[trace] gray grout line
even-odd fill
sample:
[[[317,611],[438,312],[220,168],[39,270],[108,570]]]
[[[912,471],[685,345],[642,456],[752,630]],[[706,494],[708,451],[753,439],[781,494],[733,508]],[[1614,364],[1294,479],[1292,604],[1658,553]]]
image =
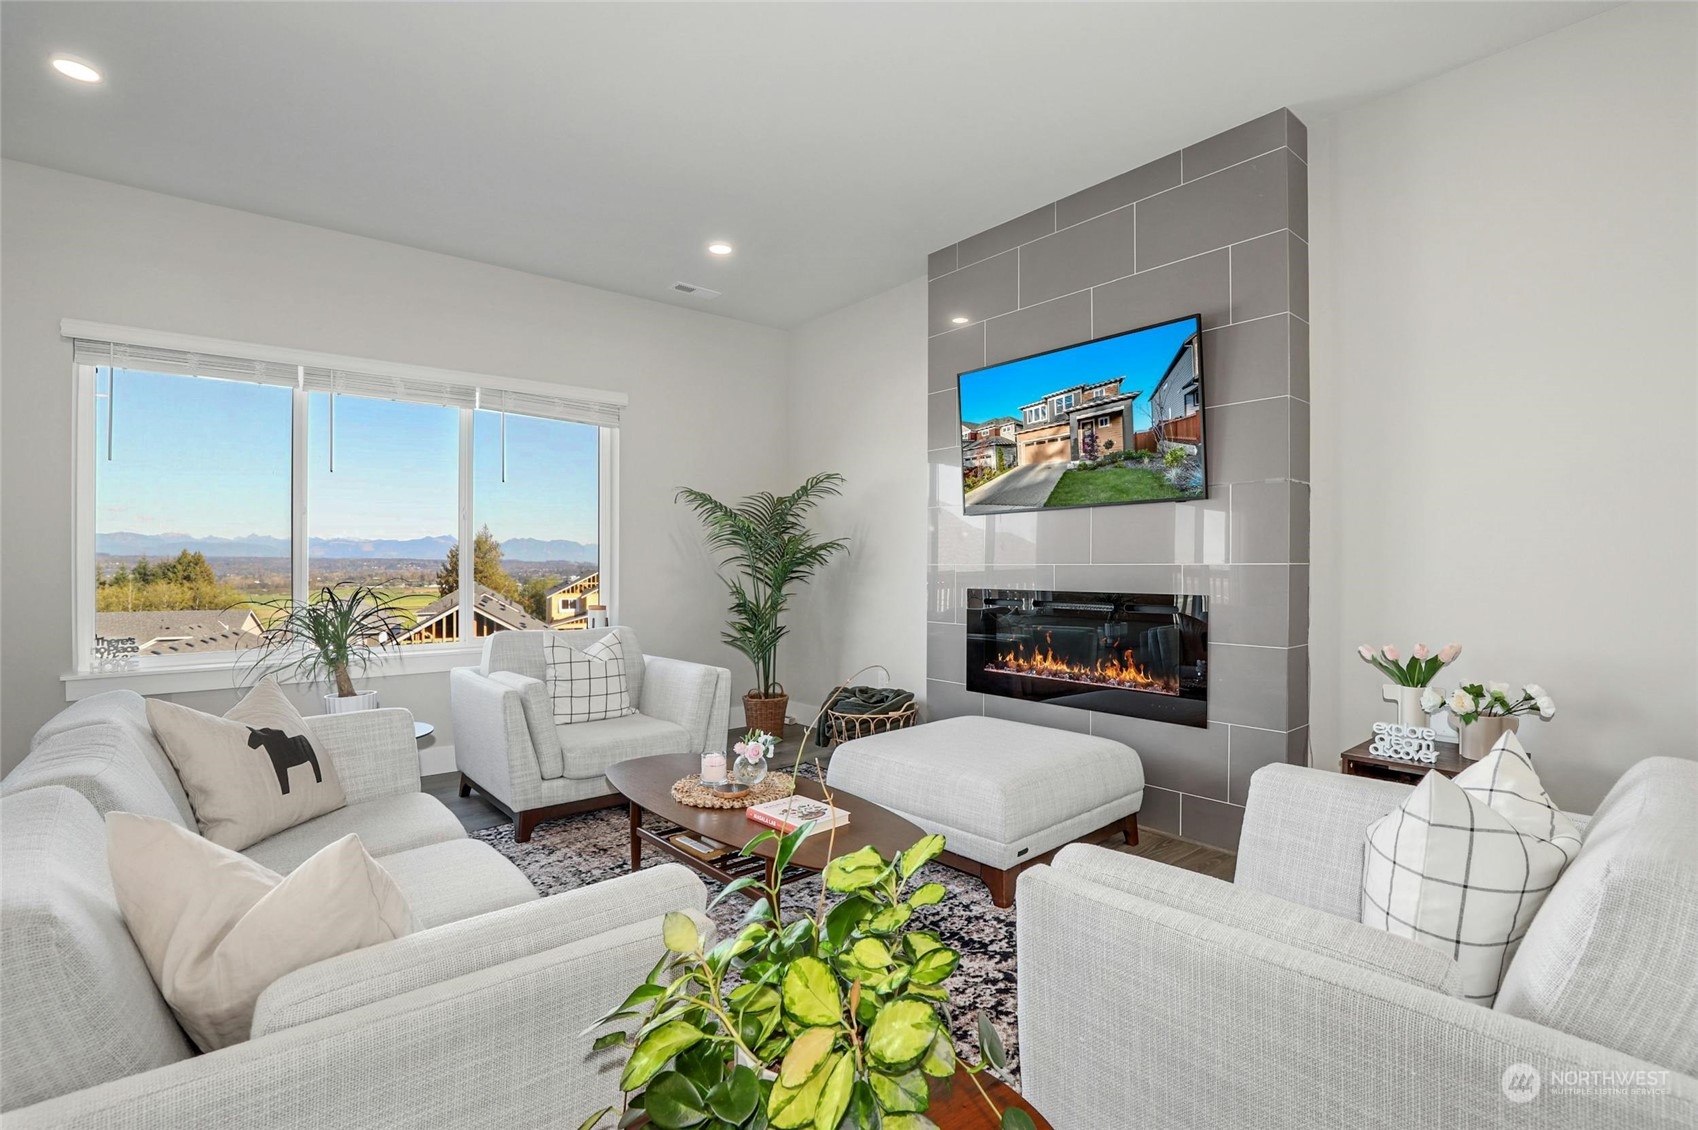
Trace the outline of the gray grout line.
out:
[[[1229,170],[1279,151],[1282,149],[1290,149],[1289,145],[1282,145],[1234,163],[1198,177],[1195,180],[1187,181],[1183,179],[1183,170],[1181,169],[1181,179],[1180,183],[1157,191],[1115,207],[1085,218],[1068,225],[1062,226],[1058,226],[1051,232],[1016,245],[1010,250],[1015,250],[1068,230],[1081,225],[1125,209],[1134,207],[1138,204],[1156,197],[1190,185],[1199,183],[1207,178]],[[958,259],[958,266],[953,270],[939,275],[934,278],[929,277],[929,281],[936,281],[965,268],[995,257],[994,255],[980,260],[975,260],[973,264],[960,264]],[[1297,158],[1307,169],[1307,163],[1300,157]],[[1181,164],[1183,166],[1183,150],[1180,150]],[[1091,188],[1097,187],[1093,185],[1081,191],[1087,191]],[[959,246],[959,242],[954,245],[958,250]],[[1296,156],[1294,150],[1292,156]],[[1134,239],[1137,238],[1134,231]],[[999,252],[998,254],[1007,253],[1005,252]],[[1053,204],[1058,203],[1059,201],[1051,203]],[[995,227],[1001,225],[992,225]],[[983,233],[974,233],[978,235]],[[1267,235],[1272,233],[1263,233]],[[1307,245],[1306,239],[1304,244]],[[1128,170],[1129,172],[1134,170]]]
[[[1014,309],[1000,312],[978,320],[965,326],[960,326],[928,334],[928,340],[950,333],[967,329],[974,325],[986,324],[991,321],[1030,309],[1086,291],[1093,291],[1098,287],[1105,286],[1196,259],[1224,250],[1229,251],[1229,272],[1230,270],[1230,251],[1237,246],[1284,232],[1288,232],[1295,237],[1300,239],[1290,228],[1286,227],[1263,232],[1228,244],[1219,246],[1178,259],[1172,260],[1123,275],[1111,278],[1027,305],[1017,305]],[[1274,315],[1264,315],[1254,319],[1246,319],[1242,322],[1231,321],[1230,301],[1231,301],[1229,289],[1229,321],[1209,329],[1217,329],[1246,322],[1258,320],[1262,317],[1277,316],[1277,313],[1290,313],[1290,311],[1278,312]],[[1017,260],[1017,304],[1020,300],[1018,289],[1019,285],[1019,273]],[[1136,267],[1135,251],[1133,263]]]

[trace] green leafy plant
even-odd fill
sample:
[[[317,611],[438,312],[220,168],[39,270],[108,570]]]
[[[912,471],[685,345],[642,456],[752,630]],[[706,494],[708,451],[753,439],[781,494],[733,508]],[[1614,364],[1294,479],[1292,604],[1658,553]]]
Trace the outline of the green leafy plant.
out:
[[[278,674],[333,686],[339,697],[354,697],[353,673],[364,671],[380,654],[392,646],[402,625],[395,601],[372,587],[360,585],[327,586],[304,602],[284,597],[254,603],[262,624],[258,656],[249,667],[249,675]]]
[[[1180,466],[1189,458],[1189,454],[1182,447],[1169,447],[1162,458],[1165,466],[1171,468]]]
[[[785,497],[762,492],[745,497],[735,506],[721,502],[702,490],[683,488],[676,495],[695,512],[705,528],[708,547],[723,554],[720,567],[731,571],[723,577],[731,596],[730,619],[722,640],[749,658],[756,670],[758,692],[763,695],[782,693],[775,676],[777,648],[787,629],[782,620],[792,587],[806,583],[839,552],[847,550],[847,539],[819,540],[807,527],[806,518],[822,498],[839,494],[845,477],[829,472],[814,475]]]
[[[828,863],[816,912],[784,925],[774,918],[785,866],[812,827],[805,825],[786,836],[765,832],[742,850],[746,856],[763,843],[776,840],[773,882],[749,875],[727,885],[714,904],[740,891],[757,895],[736,934],[711,946],[688,914],[667,914],[663,929],[667,954],[621,1004],[590,1027],[620,1026],[596,1039],[595,1048],[629,1048],[619,1085],[627,1096],[623,1111],[608,1107],[586,1118],[579,1129],[646,1124],[658,1130],[840,1130],[937,1130],[925,1113],[930,1101],[928,1077],[949,1078],[964,1066],[1004,1130],[1034,1130],[1030,1116],[1015,1107],[998,1110],[976,1076],[990,1067],[1005,1068],[1005,1054],[994,1029],[981,1013],[978,1024],[983,1061],[975,1065],[960,1058],[941,1011],[949,1000],[945,983],[962,958],[933,931],[907,929],[916,912],[941,902],[948,892],[938,882],[912,885],[919,870],[944,850],[944,837],[929,834],[890,861],[869,845]],[[844,896],[828,909],[827,891]]]

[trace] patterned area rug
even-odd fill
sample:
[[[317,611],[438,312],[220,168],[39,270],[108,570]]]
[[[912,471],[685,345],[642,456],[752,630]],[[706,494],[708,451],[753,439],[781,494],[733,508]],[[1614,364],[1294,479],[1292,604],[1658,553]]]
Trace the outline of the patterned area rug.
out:
[[[916,912],[915,926],[935,930],[964,957],[948,984],[952,998],[952,1025],[959,1047],[977,1059],[976,1014],[983,1010],[993,1022],[1008,1054],[1010,1073],[1017,1082],[1015,909],[996,909],[982,881],[932,863],[921,872],[920,880],[941,882],[950,892],[942,903]],[[613,808],[552,821],[537,827],[529,844],[516,844],[511,823],[473,833],[512,861],[545,896],[614,878],[629,872],[628,814],[624,808]],[[817,875],[785,884],[783,899],[786,919],[813,911],[820,891]],[[711,913],[722,933],[734,930],[748,904],[741,896],[733,896]],[[651,849],[644,854],[645,868],[666,862]],[[719,885],[704,879],[711,900]]]

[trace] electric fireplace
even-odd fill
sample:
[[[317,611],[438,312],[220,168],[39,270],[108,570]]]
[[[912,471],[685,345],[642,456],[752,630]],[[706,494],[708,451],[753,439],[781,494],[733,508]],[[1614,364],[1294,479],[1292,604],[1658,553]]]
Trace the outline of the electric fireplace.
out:
[[[1038,590],[968,589],[966,664],[969,691],[1201,727],[1207,724],[1207,597],[1194,595]]]

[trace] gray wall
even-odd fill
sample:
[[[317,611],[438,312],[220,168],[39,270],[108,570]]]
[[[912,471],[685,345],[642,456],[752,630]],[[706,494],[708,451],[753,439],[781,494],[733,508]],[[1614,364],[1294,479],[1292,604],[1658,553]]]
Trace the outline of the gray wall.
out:
[[[1143,824],[1211,844],[1236,847],[1249,775],[1271,761],[1307,762],[1309,437],[1306,130],[1289,111],[1279,110],[937,251],[930,256],[928,418],[929,464],[927,700],[930,718],[978,713],[1109,736],[1137,749],[1147,774]],[[961,371],[1198,312],[1202,315],[1209,499],[1202,501],[976,517],[962,515],[955,377]],[[1204,730],[971,693],[964,686],[964,597],[970,587],[1047,588],[1204,593],[1211,597],[1210,725]]]

